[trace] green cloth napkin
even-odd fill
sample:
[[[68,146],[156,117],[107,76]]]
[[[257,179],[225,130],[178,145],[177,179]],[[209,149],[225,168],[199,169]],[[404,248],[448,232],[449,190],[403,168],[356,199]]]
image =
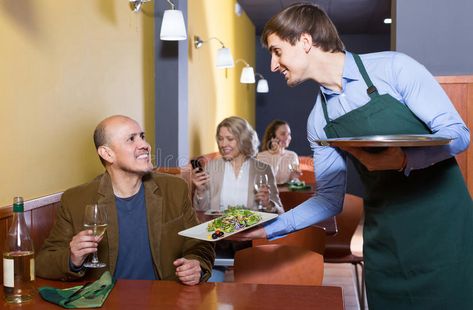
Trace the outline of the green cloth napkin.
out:
[[[310,185],[306,185],[305,182],[301,181],[301,182],[292,182],[287,183],[288,185],[288,189],[292,191],[303,190],[310,189],[311,187]]]
[[[42,298],[49,302],[56,304],[65,308],[98,308],[102,306],[113,287],[115,283],[111,276],[109,271],[106,271],[96,282],[90,282],[80,286],[76,286],[65,289],[59,289],[51,287],[43,287],[39,288],[39,292]]]

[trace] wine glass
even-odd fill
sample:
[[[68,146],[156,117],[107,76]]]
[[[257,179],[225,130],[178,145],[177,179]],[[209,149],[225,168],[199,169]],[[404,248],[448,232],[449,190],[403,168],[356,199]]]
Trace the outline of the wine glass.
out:
[[[268,186],[268,178],[267,174],[260,174],[255,177],[255,181],[254,184],[256,192],[259,192],[260,189],[265,186]],[[258,200],[258,210],[263,210],[264,208],[262,204],[261,200]]]
[[[107,220],[107,215],[105,205],[99,204],[91,204],[85,206],[84,221],[84,228],[87,230],[92,230],[95,237],[100,237],[104,234],[106,230],[108,225]],[[90,262],[86,262],[83,266],[90,268],[101,268],[106,266],[106,264],[98,261],[97,251],[93,253],[92,259]]]
[[[288,166],[290,173],[291,171],[291,181],[290,179],[289,183],[294,183],[296,184],[301,182],[300,181],[297,177],[292,176],[295,175],[293,174],[300,171],[299,164],[299,163],[295,161],[291,163],[290,162]]]

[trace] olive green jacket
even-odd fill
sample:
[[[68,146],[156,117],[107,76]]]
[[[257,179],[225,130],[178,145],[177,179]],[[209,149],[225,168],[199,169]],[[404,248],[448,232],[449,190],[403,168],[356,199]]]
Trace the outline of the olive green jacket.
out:
[[[67,281],[84,277],[96,279],[108,269],[113,276],[115,270],[118,253],[118,221],[114,195],[112,187],[111,179],[108,173],[104,173],[90,182],[65,191],[61,199],[61,205],[57,210],[56,221],[48,237],[36,258],[36,274],[40,277]],[[178,235],[179,231],[199,224],[189,198],[188,187],[183,179],[170,175],[153,173],[143,177],[147,214],[148,232],[153,263],[155,272],[159,279],[166,280],[176,280],[174,260],[181,257],[199,260],[204,273],[202,279],[207,280],[210,275],[215,256],[213,245],[208,242],[183,237]],[[97,203],[106,205],[109,224],[105,235],[98,248],[98,258],[107,264],[106,268],[83,270],[79,272],[72,272],[69,267],[70,251],[69,243],[76,234],[83,230],[83,221],[84,205]]]

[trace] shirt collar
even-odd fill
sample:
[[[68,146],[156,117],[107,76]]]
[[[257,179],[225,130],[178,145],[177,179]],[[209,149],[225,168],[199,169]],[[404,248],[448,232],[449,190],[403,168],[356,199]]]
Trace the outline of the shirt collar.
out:
[[[360,79],[361,77],[357,66],[354,59],[353,54],[345,50],[344,52],[345,54],[345,58],[343,71],[342,76],[342,92],[346,89],[346,84],[352,81],[356,81]],[[321,85],[320,90],[325,94],[330,96],[333,95],[337,95],[340,93],[326,88]]]

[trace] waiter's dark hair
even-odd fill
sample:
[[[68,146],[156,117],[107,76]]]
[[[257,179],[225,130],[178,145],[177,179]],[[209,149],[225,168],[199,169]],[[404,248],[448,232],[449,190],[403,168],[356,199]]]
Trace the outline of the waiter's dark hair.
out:
[[[302,34],[306,33],[312,36],[313,45],[317,46],[326,52],[342,52],[345,48],[343,43],[340,38],[337,30],[333,23],[325,12],[321,8],[316,5],[307,3],[298,3],[288,7],[274,16],[266,23],[261,36],[261,42],[264,47],[268,49],[268,38],[271,34],[275,34],[283,40],[289,42],[292,46],[299,40]]]

